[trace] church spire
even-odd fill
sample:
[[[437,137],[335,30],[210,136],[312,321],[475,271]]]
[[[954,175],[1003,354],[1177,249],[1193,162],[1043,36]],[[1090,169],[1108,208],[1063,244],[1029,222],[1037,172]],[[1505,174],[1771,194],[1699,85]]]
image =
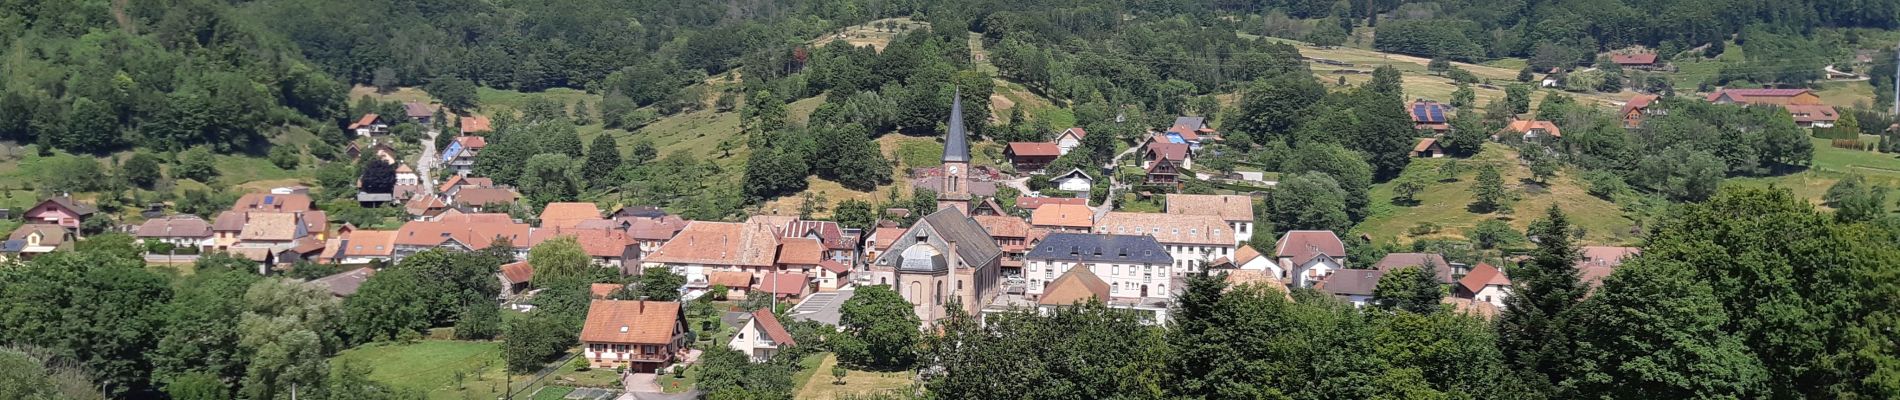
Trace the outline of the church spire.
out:
[[[946,163],[953,162],[969,162],[970,158],[968,144],[962,114],[960,88],[953,97],[953,102],[949,119],[942,161]]]

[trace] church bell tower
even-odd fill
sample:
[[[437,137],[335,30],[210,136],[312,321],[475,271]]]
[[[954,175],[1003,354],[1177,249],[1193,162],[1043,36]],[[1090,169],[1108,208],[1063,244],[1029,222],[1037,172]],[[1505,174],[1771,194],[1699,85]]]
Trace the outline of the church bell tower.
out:
[[[938,195],[938,209],[953,207],[968,215],[971,198],[967,185],[968,181],[970,156],[968,140],[962,116],[960,89],[954,96],[946,134],[941,173],[943,174],[940,187],[936,188]]]

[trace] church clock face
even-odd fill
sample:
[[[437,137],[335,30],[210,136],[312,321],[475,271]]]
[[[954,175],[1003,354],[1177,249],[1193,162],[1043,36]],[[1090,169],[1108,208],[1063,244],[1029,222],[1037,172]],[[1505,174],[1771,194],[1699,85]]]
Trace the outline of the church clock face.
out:
[[[947,170],[951,174],[957,174],[959,170],[958,166],[954,165],[950,165]]]

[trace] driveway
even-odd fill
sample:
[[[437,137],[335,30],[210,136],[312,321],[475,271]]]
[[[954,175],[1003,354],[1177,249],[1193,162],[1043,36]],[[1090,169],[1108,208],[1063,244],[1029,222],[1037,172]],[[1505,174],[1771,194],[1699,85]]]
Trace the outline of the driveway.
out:
[[[650,392],[654,393],[663,392],[662,388],[657,382],[657,374],[653,373],[634,373],[624,375],[623,382],[628,392]]]
[[[424,183],[424,187],[433,187],[432,180],[434,175],[432,173],[436,164],[440,162],[437,155],[437,150],[435,146],[435,139],[440,132],[432,129],[426,132],[426,137],[422,139],[420,144],[421,154],[417,162],[416,169],[420,178]]]
[[[809,295],[789,312],[790,316],[795,319],[815,321],[835,326],[839,323],[842,304],[854,294],[854,290],[841,290],[829,292],[820,292]]]
[[[577,400],[601,400],[614,399],[622,395],[621,392],[608,389],[588,388],[576,388],[571,392],[562,398],[564,399]]]

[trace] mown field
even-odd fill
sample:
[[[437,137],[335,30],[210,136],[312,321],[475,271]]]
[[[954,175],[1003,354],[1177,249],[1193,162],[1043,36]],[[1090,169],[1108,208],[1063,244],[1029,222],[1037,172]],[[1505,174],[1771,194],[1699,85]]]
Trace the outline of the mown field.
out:
[[[1592,244],[1625,244],[1635,240],[1629,229],[1633,224],[1615,203],[1589,195],[1571,169],[1565,169],[1545,184],[1532,183],[1529,168],[1520,162],[1515,151],[1501,144],[1487,143],[1479,154],[1468,159],[1439,158],[1414,160],[1405,170],[1401,178],[1374,186],[1370,194],[1370,216],[1353,230],[1358,233],[1370,234],[1377,242],[1408,243],[1416,238],[1407,231],[1424,222],[1438,226],[1438,232],[1423,237],[1462,237],[1464,233],[1486,219],[1502,219],[1520,231],[1552,204],[1558,205],[1588,232],[1584,242]],[[1503,175],[1506,189],[1521,196],[1514,206],[1514,214],[1474,213],[1466,208],[1475,200],[1471,188],[1481,165],[1495,165]],[[1415,196],[1419,204],[1407,206],[1392,203],[1394,181],[1416,177],[1428,183],[1424,191]],[[1455,182],[1440,181],[1439,167],[1448,162],[1460,163],[1463,168]]]

